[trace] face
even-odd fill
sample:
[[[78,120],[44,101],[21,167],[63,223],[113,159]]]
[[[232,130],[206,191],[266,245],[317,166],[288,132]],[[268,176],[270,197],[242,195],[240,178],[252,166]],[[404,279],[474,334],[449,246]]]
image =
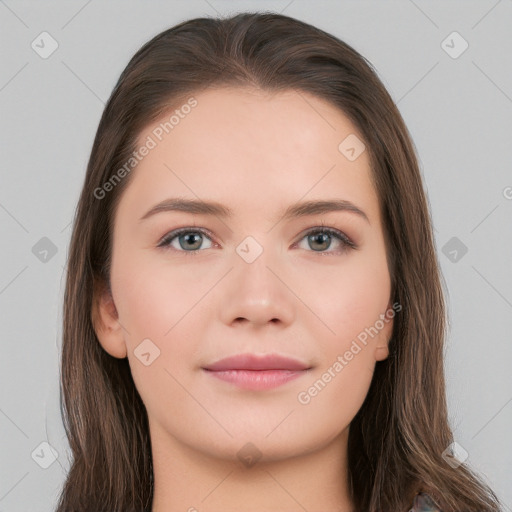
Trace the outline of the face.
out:
[[[303,92],[288,91],[271,94],[244,88],[221,88],[196,94],[193,108],[182,108],[166,133],[161,124],[169,121],[172,112],[140,134],[137,147],[150,147],[133,171],[115,214],[111,276],[112,304],[105,299],[101,305],[102,325],[95,328],[102,345],[114,357],[128,357],[134,381],[147,409],[153,439],[193,449],[216,458],[234,459],[247,442],[266,461],[314,451],[346,436],[350,423],[366,397],[376,362],[385,358],[395,312],[390,301],[390,277],[377,195],[371,180],[368,152],[360,146],[362,137],[345,115],[329,103]],[[223,206],[212,213],[170,208],[173,198]],[[294,208],[297,204],[338,201],[338,208]],[[216,368],[214,363],[236,355],[253,356]],[[278,356],[296,361],[279,361]]]

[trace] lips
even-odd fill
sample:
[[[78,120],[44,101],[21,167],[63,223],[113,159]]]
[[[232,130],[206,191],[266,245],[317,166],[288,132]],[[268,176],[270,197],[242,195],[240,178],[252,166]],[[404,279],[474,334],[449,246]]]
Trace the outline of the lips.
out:
[[[297,371],[306,370],[311,367],[297,360],[273,354],[258,356],[251,354],[241,354],[222,359],[203,368],[212,371],[245,370],[280,370]]]
[[[241,354],[220,360],[212,364],[202,368],[207,374],[218,379],[235,385],[241,388],[252,390],[262,390],[275,388],[306,374],[311,367],[297,360],[273,354],[268,355],[258,356],[251,354]]]

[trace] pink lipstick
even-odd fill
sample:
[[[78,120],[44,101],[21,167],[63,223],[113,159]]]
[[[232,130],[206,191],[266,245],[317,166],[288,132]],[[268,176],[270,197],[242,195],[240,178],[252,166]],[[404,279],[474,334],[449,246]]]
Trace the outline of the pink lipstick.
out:
[[[229,382],[245,389],[258,390],[273,389],[305,374],[311,367],[296,360],[274,354],[259,356],[251,354],[240,354],[220,360],[210,365],[203,367],[203,370],[213,377]]]

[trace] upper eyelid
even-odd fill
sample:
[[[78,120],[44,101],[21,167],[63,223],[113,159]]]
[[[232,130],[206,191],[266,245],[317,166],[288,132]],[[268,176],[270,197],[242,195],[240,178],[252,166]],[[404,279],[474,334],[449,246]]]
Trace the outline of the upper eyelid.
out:
[[[210,239],[214,238],[211,232],[205,228],[191,226],[189,227],[177,228],[171,231],[166,234],[160,239],[159,244],[164,242],[168,240],[172,240],[173,239],[181,234],[191,232],[195,233],[196,232],[207,235]]]
[[[321,221],[320,223],[314,226],[307,228],[301,232],[301,236],[295,243],[300,242],[305,236],[315,232],[330,231],[339,236],[338,241],[344,242],[353,248],[357,248],[357,244],[345,233],[341,230],[330,226]],[[170,245],[170,241],[175,239],[178,236],[184,233],[193,232],[198,232],[207,236],[214,243],[214,236],[208,229],[194,226],[186,226],[181,228],[177,228],[164,235],[158,243],[157,246]],[[200,252],[198,251],[189,251],[192,252]]]

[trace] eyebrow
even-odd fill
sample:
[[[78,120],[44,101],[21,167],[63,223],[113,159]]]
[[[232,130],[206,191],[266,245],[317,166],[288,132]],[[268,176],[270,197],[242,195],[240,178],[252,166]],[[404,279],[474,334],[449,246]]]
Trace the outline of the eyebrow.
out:
[[[215,201],[209,201],[179,198],[169,198],[157,204],[141,217],[140,221],[144,220],[156,214],[163,212],[179,211],[199,215],[210,215],[222,218],[232,218],[234,213],[232,209]],[[334,199],[332,200],[321,200],[300,202],[290,205],[284,212],[280,218],[283,220],[321,214],[336,211],[343,211],[356,214],[367,221],[369,224],[369,219],[365,212],[350,201],[341,199]]]

